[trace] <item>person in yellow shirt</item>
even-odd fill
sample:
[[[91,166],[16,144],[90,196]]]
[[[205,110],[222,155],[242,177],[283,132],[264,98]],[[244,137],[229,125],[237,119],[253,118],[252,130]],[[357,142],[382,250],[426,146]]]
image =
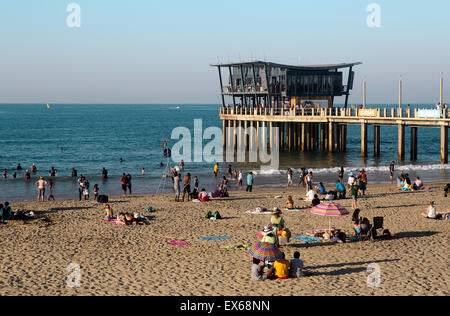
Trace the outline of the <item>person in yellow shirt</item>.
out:
[[[219,169],[219,165],[217,162],[214,166],[214,167],[213,171],[216,178],[217,178]]]
[[[286,254],[282,253],[282,257],[276,261],[275,262],[273,266],[268,272],[268,278],[271,279],[288,279],[289,277],[290,262],[289,261],[285,259],[285,255]]]

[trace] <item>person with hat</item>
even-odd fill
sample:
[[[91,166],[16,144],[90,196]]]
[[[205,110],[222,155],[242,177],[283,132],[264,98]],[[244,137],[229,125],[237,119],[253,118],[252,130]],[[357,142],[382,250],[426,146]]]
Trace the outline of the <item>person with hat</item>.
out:
[[[354,173],[352,172],[350,172],[349,175],[348,182],[347,182],[349,189],[352,186],[356,178],[355,177]]]
[[[274,232],[277,236],[279,231],[283,231],[285,228],[285,222],[283,218],[284,217],[281,217],[282,212],[281,211],[279,208],[275,207],[272,212],[273,216],[271,218],[271,225],[274,229]]]
[[[275,234],[273,229],[271,225],[270,224],[265,226],[263,231],[262,234],[263,236],[261,240],[261,243],[278,244],[278,239],[276,234]]]

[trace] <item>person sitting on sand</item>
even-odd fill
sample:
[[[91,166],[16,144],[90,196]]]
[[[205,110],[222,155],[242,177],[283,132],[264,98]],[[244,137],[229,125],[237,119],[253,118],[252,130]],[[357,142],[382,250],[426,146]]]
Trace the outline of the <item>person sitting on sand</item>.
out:
[[[292,197],[293,196],[288,196],[288,198],[286,202],[286,208],[289,209],[294,209],[294,203]]]
[[[199,200],[200,198],[201,202],[208,202],[209,200],[209,196],[205,189],[206,188],[202,188],[202,189],[199,195]]]
[[[303,262],[304,261],[300,260],[300,254],[297,250],[294,254],[294,260],[293,258],[290,262],[289,277],[292,278],[299,278],[303,276],[304,276],[303,271]]]
[[[268,275],[264,274],[264,265],[261,265],[260,262],[261,262],[259,259],[253,258],[253,262],[251,272],[251,276],[252,280],[266,280]]]
[[[423,182],[422,181],[418,176],[416,179],[416,180],[413,185],[413,189],[416,190],[421,190],[424,186]]]
[[[126,224],[126,222],[125,213],[121,212],[117,215],[117,222],[122,224]]]
[[[104,219],[107,220],[112,220],[114,218],[113,211],[109,204],[106,204],[105,206]]]
[[[271,225],[267,225],[266,227],[265,225],[263,232],[262,231],[263,237],[261,240],[261,243],[278,244],[278,239],[276,234],[275,234]]]
[[[135,220],[136,224],[140,224],[141,225],[145,222],[146,218],[145,217],[142,213],[138,212],[133,212],[133,216]]]
[[[3,215],[2,215],[4,219],[8,220],[13,218],[13,213],[11,208],[9,204],[10,203],[6,201],[4,202],[3,211]]]
[[[274,229],[274,233],[277,234],[279,230],[280,231],[283,231],[285,228],[285,222],[283,218],[284,217],[281,217],[282,212],[281,211],[279,208],[275,207],[272,214],[274,215],[271,218],[271,225]]]
[[[361,228],[360,224],[361,220],[359,216],[360,212],[360,209],[355,209],[353,213],[352,218],[354,232],[354,236],[356,236],[361,233]]]
[[[276,260],[272,268],[270,269],[269,270],[267,275],[269,279],[288,279],[289,277],[290,262],[289,261],[285,259],[285,254],[281,252],[281,259]]]
[[[320,182],[318,188],[317,186],[316,192],[321,195],[326,195],[327,193],[326,189],[322,182]]]
[[[314,197],[313,201],[312,199],[311,207],[314,207],[320,204],[321,202],[317,194],[315,194]]]
[[[309,190],[306,194],[306,196],[304,198],[305,201],[312,201],[317,194],[316,193],[314,190]]]
[[[427,213],[422,213],[421,215],[426,218],[431,219],[439,220],[442,219],[448,219],[450,214],[450,211],[448,210],[444,212],[437,212],[436,209],[435,203],[436,202],[432,201],[427,209]]]

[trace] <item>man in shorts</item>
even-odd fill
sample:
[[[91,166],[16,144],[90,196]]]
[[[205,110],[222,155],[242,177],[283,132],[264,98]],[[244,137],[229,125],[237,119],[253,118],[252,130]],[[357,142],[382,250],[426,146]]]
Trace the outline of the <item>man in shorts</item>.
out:
[[[122,192],[123,192],[123,196],[126,197],[127,197],[127,188],[126,177],[125,173],[123,173],[121,179],[120,177]]]
[[[185,196],[187,193],[187,201],[191,200],[190,199],[191,188],[190,187],[191,179],[191,175],[192,174],[188,173],[184,176],[184,182],[183,191],[182,202],[184,202]]]

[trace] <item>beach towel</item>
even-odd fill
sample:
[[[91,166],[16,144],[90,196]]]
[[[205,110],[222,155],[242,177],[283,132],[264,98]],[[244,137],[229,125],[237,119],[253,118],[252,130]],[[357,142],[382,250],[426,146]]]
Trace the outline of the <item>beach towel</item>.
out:
[[[117,221],[117,219],[108,220],[104,218],[101,218],[102,221],[108,222],[119,225],[125,225],[124,223]]]
[[[181,241],[174,239],[169,241],[170,245],[175,246],[186,246],[188,245],[187,242]]]
[[[227,236],[215,236],[211,237],[201,237],[201,240],[218,240],[227,239],[231,239],[231,237]]]
[[[224,248],[228,250],[246,250],[246,251],[250,249],[250,246],[248,245],[236,244],[238,245],[233,245],[225,246]]]
[[[320,239],[315,237],[307,236],[299,236],[297,237],[293,237],[293,239],[301,241],[306,243],[311,242],[316,242],[320,241]]]
[[[297,212],[305,210],[306,209],[289,209],[285,208],[284,210],[286,211]]]

